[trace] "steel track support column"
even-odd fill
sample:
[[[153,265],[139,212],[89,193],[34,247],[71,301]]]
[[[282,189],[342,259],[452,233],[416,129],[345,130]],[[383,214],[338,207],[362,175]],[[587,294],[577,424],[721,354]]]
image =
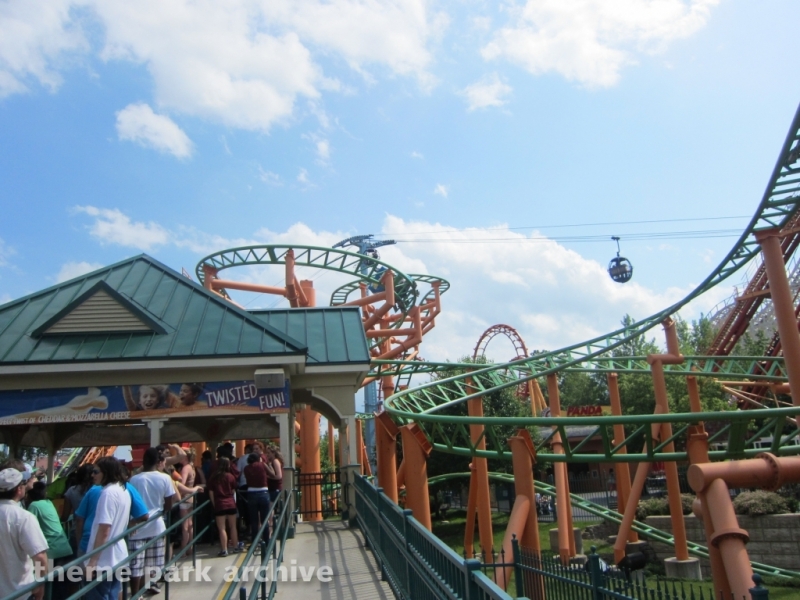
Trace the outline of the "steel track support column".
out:
[[[715,597],[731,598],[731,591],[724,563],[718,547],[710,542],[714,537],[713,524],[708,512],[709,508],[705,492],[698,492],[696,496],[696,500],[693,506],[693,511],[696,517],[702,520],[707,543],[714,587]],[[687,449],[690,464],[703,464],[709,462],[708,451],[708,435],[704,429],[704,425],[701,423],[689,428],[689,434],[687,444]],[[688,376],[687,382],[691,411],[698,413],[702,410],[696,376]]]
[[[381,412],[375,419],[376,444],[378,467],[377,474],[379,486],[383,488],[386,495],[396,504],[398,503],[397,466],[397,447],[396,440],[399,433],[399,429],[386,412]]]
[[[677,335],[674,321],[669,317],[662,322],[666,337],[668,354],[650,354],[647,359],[651,367],[651,373],[653,381],[656,406],[661,408],[663,414],[669,413],[669,407],[663,364],[681,364],[684,360],[679,351]],[[678,561],[688,561],[689,557],[680,491],[680,484],[676,462],[670,461],[665,463],[665,470],[668,496],[673,532],[676,556]],[[672,423],[666,422],[661,424],[661,440],[669,439],[672,435]],[[664,448],[664,452],[669,453],[674,452],[674,442],[669,442]]]
[[[780,229],[771,229],[763,231],[756,232],[755,237],[761,246],[763,258],[769,284],[770,295],[773,303],[775,317],[784,357],[791,395],[795,406],[800,406],[800,336],[798,332],[793,299],[786,271],[780,243]]]
[[[305,521],[322,521],[322,509],[321,486],[319,479],[321,470],[320,455],[320,437],[319,432],[320,414],[307,407],[298,412],[298,418],[300,422],[301,452],[302,463],[300,480],[301,484],[301,510]]]
[[[571,518],[570,495],[566,462],[560,461],[553,464],[555,476],[558,531],[559,554],[562,564],[567,565],[571,557],[575,554],[573,522]],[[561,412],[557,376],[554,372],[547,376],[548,393],[551,415],[558,418]],[[564,455],[563,445],[560,432],[556,432],[552,439],[553,453]]]
[[[631,492],[631,485],[630,470],[627,462],[618,462],[615,475],[617,496],[617,512],[622,514],[626,505]],[[611,408],[614,416],[622,416],[621,402],[618,384],[618,377],[617,373],[608,373],[607,378]],[[625,438],[624,424],[614,424],[614,446],[621,443]],[[627,542],[638,542],[638,533],[631,530],[627,538]],[[623,455],[627,454],[626,446],[624,446],[617,451],[617,454]]]
[[[404,460],[406,471],[406,508],[412,510],[415,519],[430,531],[432,529],[427,470],[427,458],[433,448],[417,424],[411,424],[400,427],[403,447]]]
[[[513,555],[511,533],[517,534],[520,546],[534,553],[537,558],[541,558],[541,546],[540,542],[538,517],[536,509],[536,496],[533,475],[533,467],[536,462],[536,455],[533,443],[527,430],[521,428],[515,436],[511,437],[508,442],[511,449],[516,499],[527,498],[529,502],[529,510],[523,528],[519,531],[511,531],[510,522],[503,542],[504,562],[509,563],[508,557]],[[534,573],[526,573],[524,589],[527,597],[533,600],[545,600],[544,583],[541,575]],[[511,567],[504,570],[505,584],[510,579]]]
[[[472,463],[475,469],[475,477],[471,479],[471,485],[473,481],[477,486],[476,495],[476,505],[478,517],[478,527],[481,551],[484,555],[484,562],[489,562],[493,551],[493,536],[492,519],[487,459],[483,457],[473,456]],[[486,450],[484,425],[478,424],[470,424],[470,434],[472,443],[477,450]],[[468,416],[482,418],[484,415],[482,403],[482,396],[468,400]],[[470,393],[477,391],[470,386]]]

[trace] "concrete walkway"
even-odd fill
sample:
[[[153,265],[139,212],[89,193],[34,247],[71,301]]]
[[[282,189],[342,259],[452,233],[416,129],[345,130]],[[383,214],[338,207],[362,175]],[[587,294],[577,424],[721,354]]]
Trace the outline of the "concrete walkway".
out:
[[[294,539],[287,540],[283,563],[287,574],[287,582],[279,576],[276,598],[284,600],[299,598],[314,600],[393,600],[394,596],[388,584],[380,580],[380,573],[372,553],[366,549],[363,536],[359,530],[348,528],[343,521],[326,521],[318,523],[298,523]],[[241,553],[222,558],[216,558],[217,546],[198,546],[198,566],[211,581],[204,581],[188,568],[191,564],[190,560],[182,561],[180,566],[183,576],[180,581],[170,585],[169,600],[217,600],[223,596],[231,585],[242,585],[223,581],[226,568],[239,567],[244,557]],[[320,580],[317,574],[320,567],[331,567],[330,581]],[[164,590],[152,600],[165,600]],[[324,571],[322,579],[329,579]],[[247,583],[248,592],[253,583]],[[232,597],[238,600],[238,592]]]
[[[380,579],[380,573],[373,555],[366,547],[360,530],[349,528],[341,521],[327,521],[316,523],[298,523],[295,538],[287,542],[283,564],[290,568],[292,564],[310,566],[320,567],[328,565],[334,572],[330,582],[319,581],[315,575],[311,581],[279,582],[277,597],[283,599],[295,598],[329,600],[393,600],[394,596],[388,584]]]

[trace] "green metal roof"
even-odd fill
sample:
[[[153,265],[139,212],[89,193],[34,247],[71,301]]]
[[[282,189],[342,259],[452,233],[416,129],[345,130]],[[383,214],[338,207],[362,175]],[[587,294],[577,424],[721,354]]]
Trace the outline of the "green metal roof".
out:
[[[370,356],[359,309],[355,307],[324,307],[324,308],[252,310],[250,314],[275,329],[306,345],[308,349],[307,364],[319,364],[370,363]]]
[[[0,365],[109,360],[194,358],[215,356],[280,355],[306,355],[306,344],[269,325],[267,321],[257,319],[147,255],[140,255],[0,306]],[[113,291],[113,295],[124,307],[153,325],[152,331],[53,335],[40,335],[44,329],[73,308],[95,287]]]

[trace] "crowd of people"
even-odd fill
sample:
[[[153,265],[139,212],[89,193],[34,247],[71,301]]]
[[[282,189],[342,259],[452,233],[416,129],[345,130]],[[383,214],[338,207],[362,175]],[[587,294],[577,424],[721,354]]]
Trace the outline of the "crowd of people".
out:
[[[33,476],[32,469],[20,460],[10,459],[0,463],[0,599],[32,584],[50,570],[86,556],[77,569],[81,577],[59,577],[52,583],[51,600],[63,600],[85,586],[88,600],[118,600],[124,577],[119,572],[124,566],[129,577],[131,594],[138,593],[147,583],[149,595],[160,593],[160,584],[148,574],[164,574],[164,567],[171,559],[174,542],[180,552],[194,540],[193,518],[185,518],[174,538],[166,534],[168,514],[177,519],[187,516],[208,497],[210,501],[210,514],[202,516],[215,523],[219,546],[218,557],[245,550],[245,538],[255,539],[263,526],[263,540],[269,537],[268,514],[282,487],[282,456],[276,448],[255,442],[247,445],[243,456],[235,457],[233,444],[226,443],[217,448],[216,457],[209,451],[203,453],[201,467],[195,468],[193,450],[174,445],[151,447],[144,452],[141,467],[130,474],[124,463],[113,457],[103,457],[93,464],[85,464],[69,476],[61,513],[48,497],[47,484]],[[45,589],[42,584],[29,595],[34,600],[42,600]],[[138,525],[125,537],[126,530]]]

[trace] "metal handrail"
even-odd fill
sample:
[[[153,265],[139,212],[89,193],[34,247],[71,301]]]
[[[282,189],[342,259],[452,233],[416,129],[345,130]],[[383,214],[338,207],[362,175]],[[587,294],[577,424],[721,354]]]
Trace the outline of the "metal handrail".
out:
[[[65,565],[56,567],[44,576],[4,597],[0,600],[12,600],[16,598],[26,598],[36,589],[42,585],[51,585],[58,578],[65,578],[70,570],[76,567],[83,569],[83,564],[89,559],[122,540],[126,539],[129,535],[164,516],[164,511],[160,510],[151,516],[145,521],[136,524],[92,551],[74,559]],[[152,540],[126,557],[123,561],[114,566],[114,571],[130,563],[132,559],[155,543],[159,539],[168,535],[188,517],[193,516],[207,505],[210,501],[206,501]],[[102,582],[102,578],[98,577],[67,598],[66,600],[77,600]],[[195,497],[198,492],[195,492],[181,500],[185,501]],[[141,592],[134,596],[131,600],[141,597]],[[200,533],[192,541],[192,546],[199,537]],[[180,553],[181,557],[186,549]],[[207,526],[202,533],[206,532]],[[174,563],[175,558],[170,563]]]
[[[280,552],[276,558],[276,566],[281,564],[289,528],[287,521],[290,496],[290,490],[282,490],[270,508],[264,522],[253,540],[243,560],[237,570],[231,582],[238,582],[252,559],[257,547],[261,546],[261,567],[265,566],[274,551],[278,536],[277,531],[282,530],[282,536]],[[256,579],[250,592],[248,598],[254,600],[260,588],[263,593],[262,598],[273,597],[277,587],[277,581],[273,578],[269,594],[266,596],[266,581],[260,582]],[[282,506],[280,516],[276,519],[273,533],[267,542],[263,540],[264,533],[279,504]],[[236,591],[236,586],[231,585],[221,600],[230,600]],[[241,590],[246,590],[246,586],[241,586],[240,591],[241,598]]]

